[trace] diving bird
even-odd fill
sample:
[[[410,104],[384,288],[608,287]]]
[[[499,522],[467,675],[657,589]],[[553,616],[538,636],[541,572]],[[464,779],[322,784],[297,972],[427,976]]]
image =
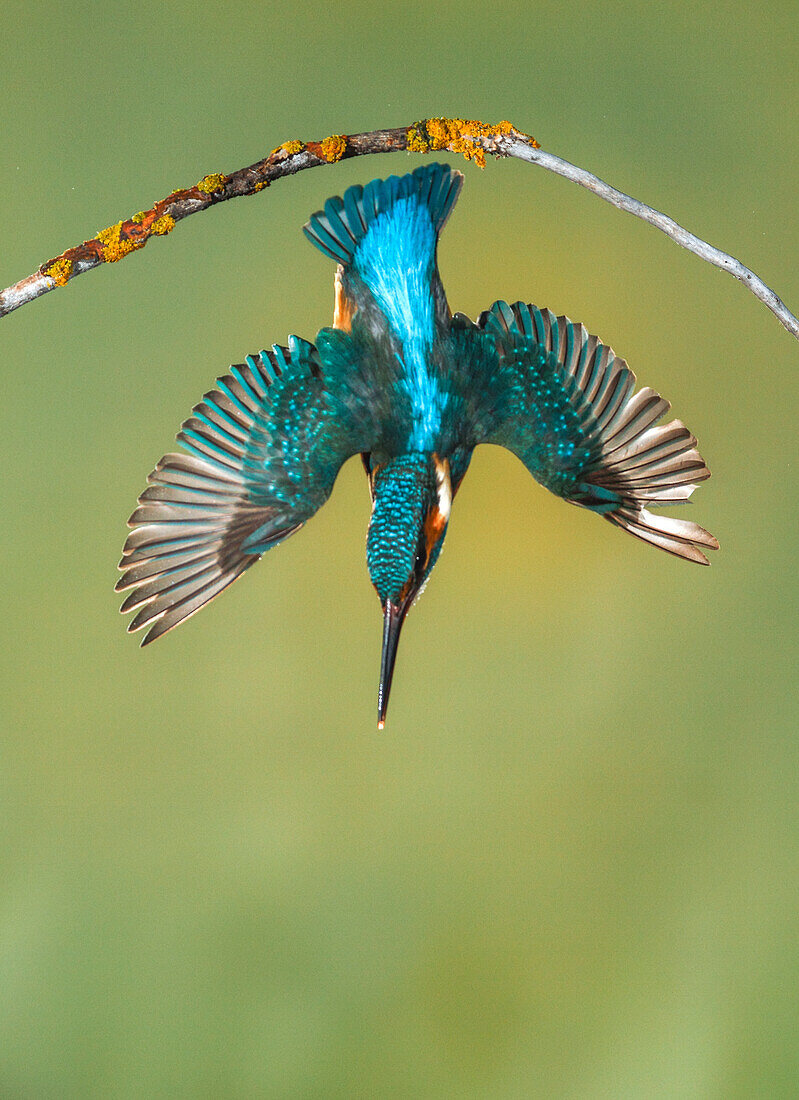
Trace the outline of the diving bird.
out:
[[[671,406],[646,386],[635,393],[635,377],[624,361],[581,325],[530,304],[497,301],[474,322],[449,308],[437,267],[437,239],[461,191],[463,175],[443,164],[429,164],[401,177],[377,179],[328,200],[303,228],[308,240],[336,264],[334,325],[321,329],[314,344],[293,336],[234,365],[196,407],[177,437],[187,453],[168,453],[158,462],[130,520],[117,590],[130,590],[120,610],[135,613],[128,630],[149,628],[142,644],[152,642],[199,610],[273,547],[298,530],[327,501],[342,464],[357,453],[362,457],[372,504],[366,544],[367,567],[384,613],[377,725],[383,729],[401,628],[408,610],[423,589],[440,554],[455,497],[478,443],[500,444],[516,454],[539,483],[568,502],[587,508],[646,542],[692,562],[708,564],[704,551],[719,548],[715,538],[695,523],[654,514],[648,508],[685,502],[709,471],[682,421],[657,424]]]

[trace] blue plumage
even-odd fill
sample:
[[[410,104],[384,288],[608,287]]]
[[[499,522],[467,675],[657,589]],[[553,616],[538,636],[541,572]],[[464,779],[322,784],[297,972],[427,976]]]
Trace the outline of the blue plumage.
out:
[[[434,314],[431,286],[435,261],[436,233],[428,210],[415,197],[401,199],[385,214],[373,222],[355,257],[355,268],[400,343],[398,357],[402,366],[403,382],[413,411],[414,427],[408,442],[409,449],[420,451],[433,448],[446,397],[430,364],[430,355],[435,337]]]
[[[413,206],[425,209],[429,213],[435,237],[440,233],[459,195],[463,180],[462,175],[441,164],[429,164],[403,177],[391,176],[384,180],[374,179],[364,188],[357,185],[348,189],[343,198],[335,196],[327,200],[324,210],[313,214],[303,230],[310,241],[330,258],[347,265],[356,260],[360,244],[368,236],[371,225],[381,216],[401,207],[408,199]]]
[[[315,246],[337,263],[335,326],[320,331],[314,345],[291,335],[287,344],[246,356],[196,407],[177,437],[189,454],[166,454],[151,475],[131,520],[117,589],[129,591],[121,610],[136,612],[128,629],[147,628],[146,644],[197,611],[269,549],[300,528],[328,498],[341,465],[352,455],[361,454],[374,504],[367,541],[367,566],[384,611],[384,627],[378,721],[383,725],[401,626],[408,610],[424,586],[441,551],[453,500],[478,443],[496,443],[513,450],[541,484],[571,503],[591,509],[641,539],[681,557],[706,564],[705,550],[717,548],[717,541],[697,524],[654,515],[648,507],[682,503],[709,472],[682,422],[659,423],[669,404],[650,388],[634,392],[636,379],[623,360],[582,326],[526,303],[497,302],[474,323],[449,309],[435,259],[438,236],[460,192],[463,177],[446,166],[431,163],[409,174],[350,188],[311,217],[304,231]]]
[[[395,352],[400,370],[399,383],[409,403],[411,424],[406,444],[409,450],[432,449],[440,428],[448,394],[431,366],[431,352],[436,338],[434,284],[437,278],[436,251],[438,236],[460,192],[462,176],[441,165],[430,165],[404,177],[373,181],[363,190],[359,187],[350,188],[343,198],[329,198],[324,210],[312,216],[304,230],[307,236],[325,254],[349,267],[347,282],[354,301],[362,308],[364,295],[368,294],[399,345]]]

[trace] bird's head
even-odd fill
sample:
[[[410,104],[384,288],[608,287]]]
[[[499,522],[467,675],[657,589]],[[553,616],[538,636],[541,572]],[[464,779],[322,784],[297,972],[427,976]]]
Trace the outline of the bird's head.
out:
[[[370,472],[373,506],[367,541],[367,565],[383,609],[384,625],[378,709],[378,728],[384,725],[399,636],[406,613],[421,592],[439,555],[447,528],[452,498],[449,462],[435,454],[410,453],[373,467]]]

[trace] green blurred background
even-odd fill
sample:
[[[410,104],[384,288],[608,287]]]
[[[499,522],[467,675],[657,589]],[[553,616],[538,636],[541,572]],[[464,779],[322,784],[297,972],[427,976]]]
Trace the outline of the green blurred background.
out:
[[[738,283],[565,181],[518,162],[465,165],[466,185],[439,252],[452,307],[474,315],[498,297],[529,299],[582,320],[629,360],[642,382],[660,388],[695,433],[715,477],[698,491],[690,514],[718,535],[723,548],[707,571],[664,556],[540,490],[509,453],[479,450],[457,502],[443,560],[405,631],[387,731],[374,731],[381,617],[363,562],[369,500],[357,460],[344,468],[331,501],[306,528],[189,624],[145,652],[125,632],[112,589],[126,521],[145,477],[194,403],[231,361],[294,332],[310,339],[332,316],[332,267],[304,242],[299,227],[329,194],[420,162],[399,154],[320,169],[195,218],[119,266],[94,272],[3,320],[2,753],[0,760],[0,1097],[4,1100],[79,1098],[796,1098],[799,1082],[795,483],[797,344]],[[431,113],[512,120],[552,150],[589,168],[742,258],[798,308],[796,4],[549,3],[373,5],[123,3],[70,3],[8,5],[2,31],[2,287],[68,246],[206,173],[248,165],[285,140],[409,123]]]

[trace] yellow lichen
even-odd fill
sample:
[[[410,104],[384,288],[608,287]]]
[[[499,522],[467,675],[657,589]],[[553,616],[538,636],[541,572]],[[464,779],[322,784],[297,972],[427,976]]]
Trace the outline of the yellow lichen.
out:
[[[409,152],[427,153],[430,149],[429,144],[423,134],[423,123],[419,123],[408,130],[406,136],[407,148]]]
[[[213,194],[224,190],[225,176],[219,173],[207,175],[196,184],[196,188],[203,193],[208,194]]]
[[[141,211],[132,215],[130,219],[133,223],[141,224],[144,220],[146,216],[147,212]]]
[[[153,222],[149,230],[150,235],[165,235],[172,231],[176,223],[174,217],[168,214],[164,214]]]
[[[260,191],[269,186],[269,181],[263,180],[255,184],[254,190],[256,193]]]
[[[478,139],[514,134],[519,134],[523,137],[510,122],[504,120],[496,125],[488,125],[476,120],[467,120],[455,118],[436,117],[424,120],[409,129],[406,136],[408,150],[414,152],[425,152],[445,149],[463,155],[466,160],[472,160],[481,167],[485,166],[486,150]],[[527,138],[534,147],[539,147],[533,138]]]
[[[104,246],[101,251],[102,259],[106,262],[117,262],[131,252],[143,246],[146,242],[146,237],[130,239],[122,237],[121,233],[122,221],[112,226],[97,232],[96,239]]]
[[[270,156],[279,159],[284,159],[289,156],[297,154],[301,152],[305,149],[305,144],[299,140],[292,140],[283,143],[271,152]]]
[[[58,287],[66,285],[72,273],[73,262],[65,257],[61,257],[52,262],[43,272],[47,276],[52,277]]]
[[[320,145],[322,155],[328,162],[332,163],[341,159],[347,147],[347,139],[346,135],[331,135],[323,140]]]

